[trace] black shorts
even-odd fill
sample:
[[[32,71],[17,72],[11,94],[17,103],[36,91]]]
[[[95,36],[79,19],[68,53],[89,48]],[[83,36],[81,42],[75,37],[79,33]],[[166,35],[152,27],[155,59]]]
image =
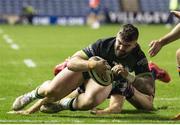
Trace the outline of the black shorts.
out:
[[[90,76],[88,72],[82,72],[82,73],[84,80],[90,79]]]

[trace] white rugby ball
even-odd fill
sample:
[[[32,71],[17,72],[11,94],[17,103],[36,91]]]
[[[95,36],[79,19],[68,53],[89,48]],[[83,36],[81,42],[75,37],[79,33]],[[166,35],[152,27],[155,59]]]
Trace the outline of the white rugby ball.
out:
[[[105,74],[104,75],[100,75],[103,73],[99,73],[94,69],[89,70],[88,72],[91,78],[99,84],[103,86],[107,86],[111,84],[113,81],[113,74],[110,68],[109,68],[105,71]],[[105,60],[103,58],[96,56],[94,56],[89,59],[90,60]],[[108,67],[110,67],[108,63],[106,64]]]

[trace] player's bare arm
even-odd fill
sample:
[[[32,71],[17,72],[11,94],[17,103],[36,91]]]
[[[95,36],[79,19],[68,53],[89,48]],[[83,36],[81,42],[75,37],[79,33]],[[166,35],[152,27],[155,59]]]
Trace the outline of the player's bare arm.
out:
[[[180,12],[178,11],[171,11],[172,15],[173,14],[178,18],[180,18]]]
[[[171,32],[164,36],[158,40],[155,40],[151,41],[150,45],[149,43],[150,48],[148,52],[149,52],[150,56],[154,56],[160,51],[162,47],[180,38],[180,23],[176,25]]]
[[[76,72],[80,71],[85,72],[83,71],[87,71],[91,69],[96,68],[96,70],[104,72],[103,71],[107,68],[105,64],[107,62],[104,60],[87,60],[89,59],[86,54],[82,51],[79,51],[77,52],[72,56],[67,65],[68,69]]]

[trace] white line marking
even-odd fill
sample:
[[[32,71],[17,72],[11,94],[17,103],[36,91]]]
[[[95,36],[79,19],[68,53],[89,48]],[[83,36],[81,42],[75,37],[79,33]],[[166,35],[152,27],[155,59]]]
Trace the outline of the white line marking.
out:
[[[61,121],[53,120],[0,120],[0,123],[61,123]]]
[[[8,38],[4,40],[9,44],[12,44],[13,42],[14,41],[10,38]]]
[[[178,100],[179,102],[180,98],[176,97],[172,98],[156,98],[155,96],[155,100],[162,101],[160,100],[165,101],[177,101]]]
[[[11,48],[17,50],[19,49],[19,46],[17,44],[13,43],[12,45],[11,43]]]
[[[5,39],[9,38],[9,35],[5,34],[3,36],[4,40]]]
[[[7,99],[5,98],[0,98],[0,101],[3,100]]]
[[[14,43],[13,42],[13,40],[8,36],[10,35],[5,34],[4,33],[3,38],[5,41],[6,42],[10,44]]]
[[[24,62],[27,67],[32,68],[36,67],[36,64],[30,59],[25,59]]]
[[[62,125],[62,121],[60,120],[27,120],[29,119],[25,120],[19,120],[21,119],[17,120],[0,120],[0,123],[17,123],[15,124],[20,123],[40,123],[44,124],[51,123],[59,123],[57,124],[61,123]],[[155,121],[151,121],[151,124],[147,124],[150,125],[152,125],[152,123],[166,123],[165,124],[169,123],[173,123],[176,121],[170,120],[163,120],[165,121],[159,120],[160,121],[157,120],[153,120]],[[128,123],[131,121],[123,120],[112,120],[112,123],[116,122],[117,123]],[[99,123],[104,123],[108,122],[104,120],[100,121],[102,120],[98,120],[97,124],[98,122],[100,125],[104,125],[102,124]],[[139,124],[134,124],[137,125],[144,123],[144,121],[142,122],[138,121]],[[85,123],[83,120],[82,123]],[[114,124],[109,124],[112,125]],[[69,121],[68,119],[67,121]],[[64,123],[63,125],[65,125]],[[81,123],[80,125],[82,125]]]

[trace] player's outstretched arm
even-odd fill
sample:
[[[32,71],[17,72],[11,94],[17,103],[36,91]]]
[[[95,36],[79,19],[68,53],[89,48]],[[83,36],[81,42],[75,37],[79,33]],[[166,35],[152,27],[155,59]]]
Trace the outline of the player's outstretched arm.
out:
[[[172,15],[173,14],[178,18],[180,18],[180,11],[171,11]]]
[[[17,114],[28,115],[36,112],[39,111],[40,107],[44,104],[50,101],[50,99],[48,98],[43,98],[45,99],[41,99],[39,100],[30,107],[29,108],[25,110],[13,111],[7,112],[10,114]]]
[[[155,40],[151,41],[149,45],[150,47],[149,51],[148,51],[151,57],[155,56],[161,49],[162,47],[180,38],[180,23],[176,25],[171,31],[172,32],[170,32],[158,40]]]
[[[40,107],[47,102],[47,98],[43,98],[45,99],[41,99],[39,100],[26,110],[24,111],[28,114],[31,114],[36,112],[39,111]]]

